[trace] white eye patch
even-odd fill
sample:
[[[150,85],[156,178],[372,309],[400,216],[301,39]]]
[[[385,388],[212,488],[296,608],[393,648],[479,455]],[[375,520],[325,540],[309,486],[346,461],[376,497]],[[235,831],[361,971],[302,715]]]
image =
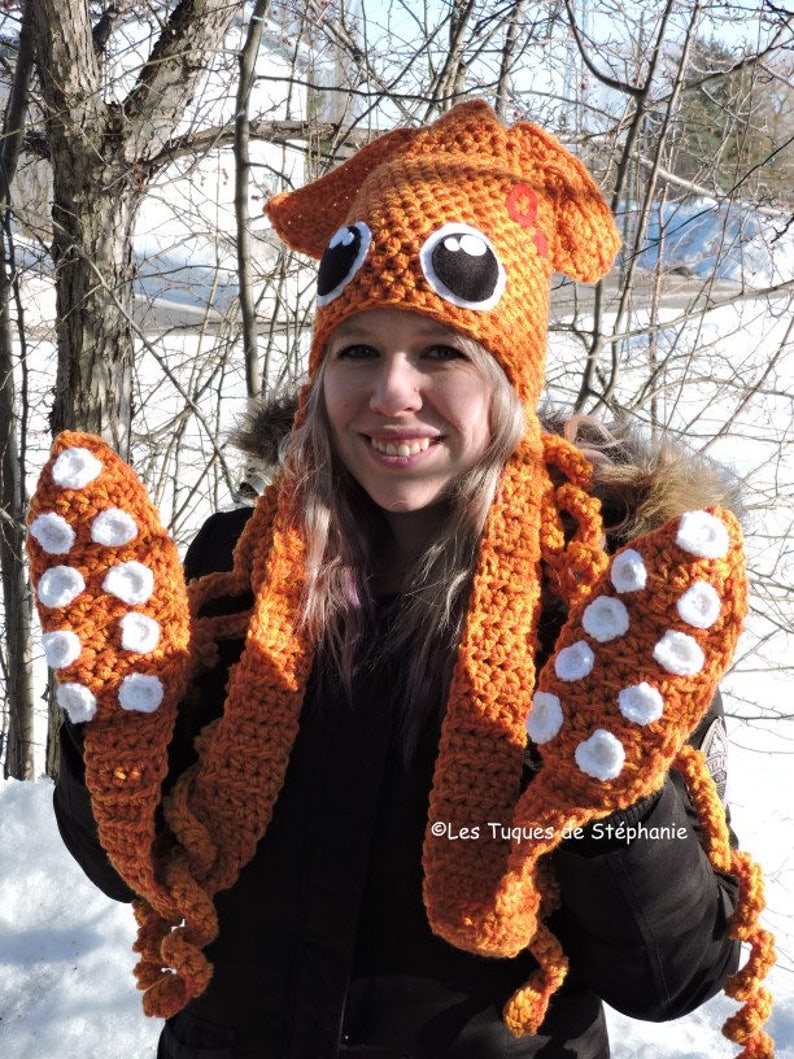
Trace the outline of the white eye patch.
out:
[[[366,258],[372,239],[369,227],[362,221],[338,229],[331,238],[320,262],[317,284],[317,307],[324,306],[335,300],[353,279]]]
[[[506,273],[489,239],[474,227],[461,222],[453,222],[443,226],[428,237],[420,251],[420,261],[423,272],[431,288],[441,297],[457,306],[482,311],[490,310],[498,303],[505,289]]]

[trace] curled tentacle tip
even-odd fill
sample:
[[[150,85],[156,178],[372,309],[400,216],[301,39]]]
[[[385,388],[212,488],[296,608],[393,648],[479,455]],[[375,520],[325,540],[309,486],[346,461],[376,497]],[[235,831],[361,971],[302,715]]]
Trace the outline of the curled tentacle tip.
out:
[[[158,964],[153,963],[149,961],[140,961],[134,968],[133,972],[138,989],[145,992],[158,982],[164,975],[164,969]]]
[[[766,1032],[761,1031],[748,1041],[737,1059],[774,1059],[775,1055],[775,1048],[773,1039]]]
[[[199,994],[207,987],[212,974],[212,966],[200,948],[186,937],[183,929],[179,928],[163,940],[161,949],[164,960],[173,967],[184,982],[191,997]]]
[[[150,1017],[166,1019],[171,1018],[182,1009],[190,998],[187,994],[184,981],[177,975],[169,972],[163,975],[146,989],[144,993],[142,1003],[144,1014]]]
[[[565,972],[561,970],[559,974],[543,975],[537,983],[530,982],[518,990],[505,1005],[502,1015],[505,1026],[513,1036],[520,1037],[537,1033],[546,1016],[550,1000],[561,984]]]
[[[769,1039],[761,1029],[762,1024],[770,1017],[772,1006],[772,997],[770,991],[760,986],[756,993],[742,1008],[724,1022],[722,1031],[725,1036],[737,1043],[748,1047],[756,1041],[763,1041]]]
[[[544,1018],[548,1003],[548,998],[534,991],[522,990],[520,999],[515,998],[508,1002],[503,1012],[503,1020],[506,1027],[513,1036],[518,1038],[536,1033]]]

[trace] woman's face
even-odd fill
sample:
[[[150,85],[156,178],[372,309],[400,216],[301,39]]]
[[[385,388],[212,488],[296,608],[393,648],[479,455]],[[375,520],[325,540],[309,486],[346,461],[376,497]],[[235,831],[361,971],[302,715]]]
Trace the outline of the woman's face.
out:
[[[399,310],[379,309],[362,312],[344,322],[332,335],[327,348],[323,382],[324,397],[336,451],[350,473],[381,508],[390,513],[417,512],[441,502],[453,481],[480,461],[489,443],[492,386],[464,352],[459,334],[418,314]]]

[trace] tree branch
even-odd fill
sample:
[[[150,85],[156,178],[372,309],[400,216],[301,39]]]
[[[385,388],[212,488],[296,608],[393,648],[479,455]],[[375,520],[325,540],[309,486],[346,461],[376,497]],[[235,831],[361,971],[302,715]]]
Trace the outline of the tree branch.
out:
[[[252,13],[244,46],[239,57],[240,77],[238,86],[235,128],[235,210],[237,226],[238,287],[242,321],[242,333],[247,394],[253,398],[259,393],[261,386],[257,352],[258,348],[255,307],[251,276],[249,193],[250,163],[249,148],[250,126],[248,111],[250,96],[254,81],[255,65],[261,41],[263,22],[270,0],[256,0]]]
[[[319,23],[323,22],[323,29],[332,40],[346,51],[359,71],[361,78],[368,84],[374,85],[378,91],[387,95],[398,106],[403,117],[410,120],[411,115],[404,106],[401,100],[393,98],[392,86],[381,78],[370,62],[368,56],[359,46],[343,22],[335,19],[326,19],[327,12],[319,0],[307,0],[307,9],[312,13]]]
[[[637,97],[642,97],[647,89],[635,86],[623,81],[618,80],[604,73],[595,66],[586,49],[583,37],[576,21],[576,17],[570,0],[565,0],[569,22],[579,54],[588,70],[600,83],[622,93]]]
[[[148,157],[160,151],[183,115],[186,102],[190,100],[198,82],[206,74],[206,58],[223,38],[240,5],[230,0],[180,0],[141,71],[136,85],[122,105],[126,121],[125,134],[131,159],[145,164]]]
[[[508,101],[511,82],[511,77],[517,45],[519,25],[523,25],[526,0],[516,0],[510,14],[504,42],[497,84],[496,112],[501,121],[506,121]]]
[[[235,129],[230,125],[207,128],[196,133],[190,132],[166,142],[158,153],[147,160],[145,166],[152,174],[183,157],[201,154],[211,149],[233,146],[235,139]],[[334,123],[320,123],[313,120],[281,120],[263,121],[249,121],[249,138],[283,145],[291,141],[332,140],[340,134],[339,126]],[[350,128],[343,135],[344,141],[354,148],[362,146],[379,134],[377,130]]]
[[[61,125],[68,116],[69,123],[84,130],[87,137],[99,118],[104,128],[106,109],[100,90],[100,72],[89,22],[87,4],[82,0],[36,0],[31,4],[38,70],[49,112],[49,121]]]
[[[92,32],[93,44],[96,54],[101,56],[104,52],[110,37],[117,23],[133,8],[135,0],[118,0],[110,4],[103,12],[100,18],[93,28]]]

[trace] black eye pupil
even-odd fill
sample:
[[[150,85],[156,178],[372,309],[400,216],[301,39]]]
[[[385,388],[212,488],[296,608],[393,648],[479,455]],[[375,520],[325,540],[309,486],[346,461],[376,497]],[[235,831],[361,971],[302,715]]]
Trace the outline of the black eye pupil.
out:
[[[506,286],[506,274],[493,246],[485,234],[465,222],[451,222],[434,231],[424,242],[419,254],[422,269],[429,285],[439,296],[455,305],[480,311],[491,310],[498,302]]]
[[[335,234],[324,253],[320,264],[317,283],[317,293],[320,298],[328,295],[343,283],[353,269],[361,251],[362,235],[357,226],[347,226]]]
[[[435,273],[451,292],[463,300],[476,303],[487,300],[495,290],[499,274],[498,264],[493,253],[485,243],[481,243],[479,247],[472,248],[453,236],[439,241],[432,252],[432,260]],[[472,249],[481,250],[481,252],[472,253]]]

